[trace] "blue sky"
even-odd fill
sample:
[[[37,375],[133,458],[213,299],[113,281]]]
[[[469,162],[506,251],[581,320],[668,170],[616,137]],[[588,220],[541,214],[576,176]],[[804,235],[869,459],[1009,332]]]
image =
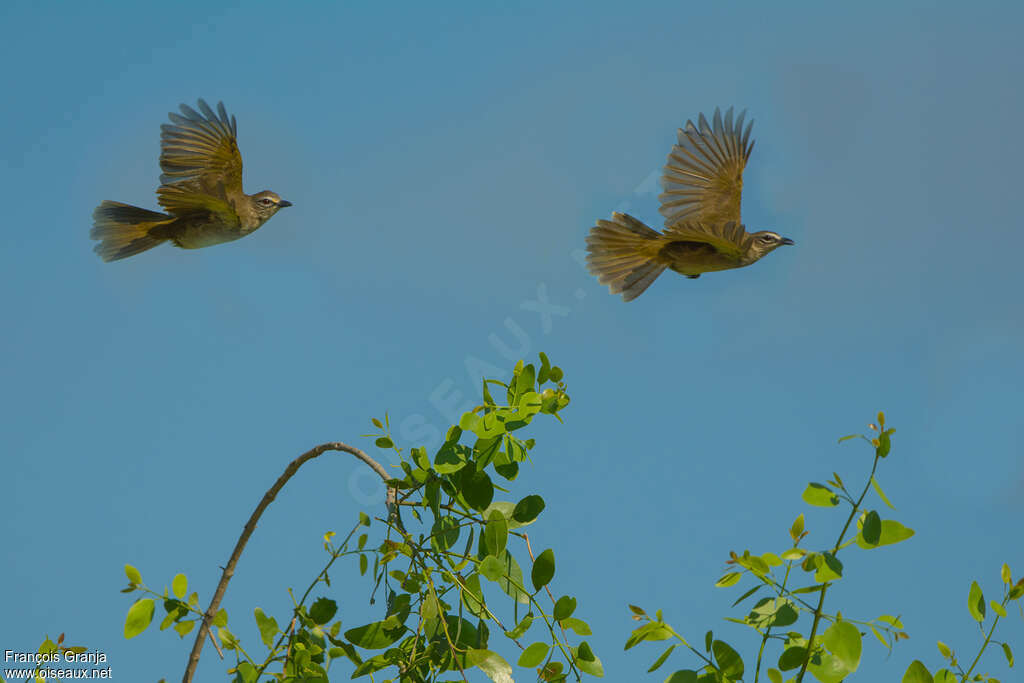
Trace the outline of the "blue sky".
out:
[[[5,188],[4,333],[0,338],[5,496],[0,649],[33,650],[47,632],[107,653],[116,680],[135,681],[180,676],[192,641],[156,631],[123,640],[125,562],[158,588],[183,570],[206,601],[245,519],[287,462],[316,443],[339,439],[371,451],[368,418],[389,412],[404,445],[448,424],[439,397],[478,392],[477,369],[544,351],[565,370],[573,401],[562,424],[537,424],[537,455],[515,484],[514,497],[539,492],[549,507],[530,533],[534,547],[556,549],[555,591],[574,593],[610,680],[658,680],[643,673],[661,648],[621,651],[630,627],[626,603],[661,609],[680,631],[698,641],[708,628],[749,652],[745,631],[722,621],[737,593],[713,589],[729,550],[781,551],[794,516],[807,511],[811,548],[829,544],[839,516],[808,510],[798,497],[806,481],[863,477],[870,453],[859,445],[835,443],[884,409],[898,432],[879,478],[915,538],[877,554],[851,553],[832,606],[855,618],[901,613],[912,638],[891,654],[866,642],[862,680],[896,680],[914,657],[938,665],[935,639],[971,653],[979,640],[964,606],[971,579],[995,594],[1002,562],[1023,573],[1024,423],[1019,415],[1024,372],[1019,184],[1023,9],[1012,3],[647,3],[381,4],[7,3],[0,10],[5,86],[0,184]],[[797,241],[752,267],[688,280],[667,274],[628,306],[609,294],[573,258],[594,221],[620,209],[660,226],[652,180],[686,119],[731,104],[750,109],[757,143],[745,175],[744,220],[752,229],[771,228]],[[103,263],[90,251],[90,213],[103,198],[155,208],[159,126],[179,102],[223,100],[237,119],[248,192],[271,188],[295,204],[245,240],[189,253],[166,246],[119,263]],[[242,638],[257,640],[251,609],[286,614],[286,586],[304,586],[321,564],[323,531],[348,529],[360,509],[380,513],[371,483],[352,460],[337,455],[307,465],[271,507],[250,544],[224,602]],[[349,570],[333,577],[345,628],[377,618],[366,580]],[[207,647],[197,680],[224,680],[222,666]],[[1018,615],[1000,633],[1021,652],[1024,632]],[[547,319],[532,310],[541,295],[560,309]],[[1012,679],[995,651],[986,670]]]

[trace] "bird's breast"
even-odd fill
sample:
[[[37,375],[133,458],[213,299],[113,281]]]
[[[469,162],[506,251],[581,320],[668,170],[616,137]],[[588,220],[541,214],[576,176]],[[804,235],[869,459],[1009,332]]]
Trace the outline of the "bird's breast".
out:
[[[709,244],[700,242],[678,241],[673,241],[664,246],[661,251],[662,257],[669,262],[669,268],[674,271],[686,275],[697,275],[702,273],[736,268],[741,265],[736,258],[720,252]]]
[[[215,245],[236,240],[251,232],[236,224],[231,224],[205,217],[191,217],[177,221],[171,238],[176,245],[185,249],[196,249]]]

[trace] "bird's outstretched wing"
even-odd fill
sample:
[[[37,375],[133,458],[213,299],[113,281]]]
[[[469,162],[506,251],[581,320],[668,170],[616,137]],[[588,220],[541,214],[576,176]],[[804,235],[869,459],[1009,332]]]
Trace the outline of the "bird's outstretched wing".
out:
[[[745,253],[747,247],[748,235],[742,225],[733,221],[715,224],[711,224],[700,221],[684,221],[667,227],[664,232],[665,238],[671,242],[692,242],[708,244],[721,254],[739,261]]]
[[[199,205],[218,212],[229,210],[233,212],[230,202],[242,194],[242,161],[237,142],[237,125],[234,116],[228,117],[223,103],[219,103],[216,114],[203,99],[198,99],[199,112],[184,104],[180,105],[182,115],[169,113],[171,123],[161,125],[161,148],[160,163],[163,173],[160,179],[162,186],[158,191],[158,202],[172,213],[194,210]]]
[[[717,107],[710,125],[702,113],[699,117],[697,125],[688,120],[685,129],[678,130],[678,144],[673,147],[663,171],[662,184],[664,191],[659,197],[661,204],[660,210],[668,227],[685,220],[695,220],[714,226],[732,221],[739,225],[743,170],[754,146],[750,136],[753,120],[744,128],[745,110],[734,120],[731,106],[723,117]]]

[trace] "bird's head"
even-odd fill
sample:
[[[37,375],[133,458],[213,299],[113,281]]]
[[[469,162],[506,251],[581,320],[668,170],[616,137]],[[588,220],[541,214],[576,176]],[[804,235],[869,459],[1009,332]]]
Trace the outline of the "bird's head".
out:
[[[755,262],[780,246],[787,245],[793,245],[794,241],[788,238],[783,237],[775,232],[766,230],[753,233],[749,235],[749,240],[744,258],[745,266]]]
[[[282,199],[274,192],[268,190],[260,192],[249,197],[253,212],[261,225],[274,215],[281,208],[292,206],[291,202]]]

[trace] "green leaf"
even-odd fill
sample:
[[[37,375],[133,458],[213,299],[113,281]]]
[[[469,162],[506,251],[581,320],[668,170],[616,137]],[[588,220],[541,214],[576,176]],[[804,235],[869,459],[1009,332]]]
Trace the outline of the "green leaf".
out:
[[[730,679],[739,679],[743,677],[745,667],[742,659],[738,653],[729,645],[723,641],[719,640],[715,640],[712,644],[712,650],[715,658],[722,673]]]
[[[533,364],[526,364],[518,374],[515,379],[515,394],[517,399],[525,394],[533,391],[535,383],[535,370]],[[519,401],[509,402],[517,404]]]
[[[749,597],[762,588],[765,584],[758,584],[753,587],[747,591],[733,602],[732,605],[734,607],[744,600]]]
[[[513,683],[512,667],[498,653],[483,649],[469,649],[466,654],[466,662],[469,667],[474,666],[478,668],[496,683]]]
[[[604,674],[603,665],[593,652],[589,645],[586,641],[582,641],[575,650],[574,662],[579,669],[585,673],[597,677],[603,677]]]
[[[523,636],[529,629],[533,622],[533,615],[531,611],[520,621],[512,631],[506,631],[505,634],[508,638],[515,640]]]
[[[941,641],[937,641],[937,646],[942,656],[947,659],[950,659],[952,655],[952,651],[946,644]]]
[[[442,475],[451,474],[460,470],[465,466],[468,460],[468,456],[466,447],[456,443],[446,443],[438,450],[434,460],[434,468],[437,473]]]
[[[769,668],[766,673],[771,683],[783,683],[783,678],[781,672],[773,668]]]
[[[873,487],[880,498],[890,509],[895,509],[894,505],[891,503],[885,494],[877,480],[873,475],[871,481]]]
[[[1014,658],[1013,653],[1009,644],[1002,642],[1001,645],[1008,664],[1011,669],[1014,665]]]
[[[517,561],[506,549],[497,558],[502,567],[502,575],[497,581],[500,589],[518,602],[524,604],[529,604],[530,596],[524,589],[524,579],[522,571]]]
[[[418,468],[425,470],[429,470],[431,466],[429,458],[425,447],[415,447],[410,449],[410,455]]]
[[[555,572],[555,560],[553,550],[547,549],[540,554],[536,559],[531,570],[531,580],[536,590],[539,590],[550,582]]]
[[[869,625],[871,630],[874,635],[885,648],[892,650],[889,644],[877,628],[873,625]]]
[[[386,437],[380,437],[375,440],[375,444],[378,448],[387,449],[393,448],[394,444],[390,438],[385,436]]]
[[[734,585],[740,581],[742,577],[742,573],[738,572],[729,572],[722,576],[715,584],[716,587],[728,587]]]
[[[543,498],[538,495],[530,495],[525,497],[516,504],[511,517],[522,526],[535,520],[544,509],[545,505]]]
[[[472,465],[468,465],[462,470],[461,478],[462,493],[466,501],[474,510],[481,511],[485,509],[491,504],[494,494],[494,486],[486,472],[477,469]]]
[[[537,642],[527,647],[520,656],[517,663],[520,666],[531,668],[538,666],[547,656],[550,647],[547,643]]]
[[[356,646],[368,649],[383,649],[396,642],[403,636],[406,630],[404,626],[395,624],[395,620],[387,618],[387,620],[375,622],[346,631],[344,635],[347,640]]]
[[[545,383],[549,379],[551,366],[548,357],[544,352],[540,352],[539,357],[541,361],[541,367],[537,375],[537,381],[538,385]]]
[[[886,458],[890,451],[891,445],[890,434],[895,430],[889,429],[880,433],[878,438],[879,444],[876,448],[877,457]]]
[[[859,666],[862,652],[862,637],[857,627],[847,621],[837,621],[828,628],[823,635],[823,642],[825,646],[835,657],[839,659],[847,673],[855,672]]]
[[[565,629],[570,630],[581,636],[587,636],[592,635],[592,631],[587,623],[575,617],[569,617],[562,620],[560,625]]]
[[[501,579],[504,574],[505,569],[503,564],[495,556],[489,555],[482,560],[478,566],[478,570],[480,574],[489,580],[497,582]]]
[[[677,646],[678,645],[673,644],[662,653],[649,668],[647,671],[649,673],[654,671],[661,667],[667,659]]]
[[[786,561],[794,561],[799,560],[807,554],[805,550],[795,547],[785,551],[781,554],[781,558]]]
[[[217,613],[214,617],[212,621],[212,625],[218,627],[222,627],[227,625],[228,621],[228,614],[224,608],[220,608]]]
[[[447,515],[437,519],[431,529],[431,544],[434,549],[441,552],[451,549],[456,543],[460,534],[460,527],[458,522],[453,516]]]
[[[177,601],[169,601],[171,600],[165,602],[165,609],[168,609],[166,616],[162,621],[159,627],[159,630],[164,630],[173,624],[181,615],[178,609],[174,607],[168,608],[167,603],[173,603],[179,606],[181,603]]]
[[[187,578],[184,574],[180,573],[175,575],[172,581],[172,592],[177,598],[182,599],[186,596],[188,583]]]
[[[696,672],[692,670],[680,670],[675,672],[665,679],[665,683],[699,683],[700,680]],[[713,681],[715,679],[709,679]]]
[[[249,661],[241,661],[235,668],[237,676],[234,680],[241,683],[256,683],[257,679],[256,669]]]
[[[480,576],[477,572],[470,575],[463,580],[463,586],[460,590],[462,602],[466,609],[475,616],[482,618],[486,616],[485,602],[480,581]]]
[[[876,511],[871,510],[865,516],[861,533],[864,541],[871,546],[877,546],[880,540],[881,536],[882,525],[880,517]]]
[[[509,454],[509,450],[513,450],[518,447],[512,440],[512,436],[505,434],[506,450],[497,452],[494,457],[493,464],[495,471],[501,476],[509,481],[514,481],[518,475],[519,469],[519,464],[513,461]]]
[[[487,517],[488,521],[485,527],[483,537],[488,553],[496,556],[501,554],[505,550],[508,536],[508,525],[505,516],[498,510],[490,510]]]
[[[257,607],[254,611],[255,618],[263,644],[268,648],[272,648],[275,636],[280,632],[279,626],[273,617],[268,617],[261,608]]]
[[[989,603],[995,613],[1001,618],[1007,618],[1007,613],[1004,607],[999,603],[993,600]]]
[[[337,603],[333,600],[325,597],[321,597],[314,602],[309,609],[309,616],[316,624],[321,625],[327,624],[337,613]]]
[[[834,655],[828,652],[820,652],[812,656],[811,661],[806,670],[813,675],[813,677],[822,683],[840,683],[847,678],[848,672],[842,662]]]
[[[481,421],[481,417],[474,412],[469,411],[462,414],[459,421],[459,428],[464,431],[473,431],[476,426]]]
[[[217,634],[223,647],[230,650],[237,648],[238,644],[238,639],[225,627],[218,628]]]
[[[903,683],[934,683],[934,679],[924,664],[918,660],[914,660],[908,668],[900,682]]]
[[[820,583],[824,583],[837,580],[842,577],[843,564],[832,553],[824,552],[819,555],[819,560],[815,574],[815,580]]]
[[[554,620],[559,622],[571,616],[575,611],[577,603],[576,599],[569,596],[561,596],[556,602],[554,606],[553,613]]]
[[[900,523],[894,520],[881,520],[881,529],[877,545],[869,545],[859,534],[856,540],[858,546],[865,549],[870,549],[898,543],[912,537],[915,533],[912,529],[905,527]]]
[[[800,667],[807,655],[807,651],[806,647],[800,646],[790,646],[780,656],[778,662],[779,668],[783,671],[788,671]]]
[[[527,421],[534,415],[540,412],[543,404],[541,397],[537,392],[529,391],[522,395],[519,399],[517,405],[518,410],[515,414],[516,419],[522,421]]]
[[[739,558],[738,563],[756,575],[760,577],[767,575],[770,571],[770,567],[764,559],[758,556],[745,554]]]
[[[772,627],[784,627],[795,623],[799,617],[799,613],[790,600],[781,598],[764,598],[759,601],[744,620],[743,622],[761,629]]]
[[[802,499],[807,503],[814,506],[825,507],[833,507],[839,504],[839,497],[835,494],[827,487],[821,484],[813,482],[809,483],[802,495]]]
[[[476,459],[478,469],[482,470],[494,462],[495,462],[501,447],[504,442],[504,436],[500,434],[499,435],[486,438],[479,438],[474,445],[474,455]]]
[[[134,566],[126,564],[125,567],[125,572],[129,581],[134,584],[141,584],[142,582],[141,574]]]
[[[984,621],[986,611],[983,593],[980,587],[976,581],[972,581],[969,594],[968,604],[968,608],[971,615],[976,621],[980,623]]]
[[[898,629],[903,629],[904,627],[900,619],[896,617],[889,615],[880,615],[877,620],[888,624]]]
[[[804,515],[801,513],[795,520],[790,529],[790,535],[794,542],[794,543],[798,542],[804,531],[805,523]]]
[[[641,642],[648,641],[662,641],[673,637],[673,632],[661,622],[648,622],[633,631],[627,640],[624,649],[629,649]]]
[[[180,637],[183,638],[191,632],[197,622],[192,620],[185,621],[178,621],[173,627]]]
[[[148,627],[152,620],[155,608],[154,600],[147,598],[136,601],[130,608],[126,618],[124,629],[124,634],[126,639],[130,639],[140,634]]]
[[[794,595],[803,595],[806,593],[820,593],[822,588],[825,588],[820,584],[815,584],[812,586],[805,586],[802,588],[798,588],[793,591]]]

